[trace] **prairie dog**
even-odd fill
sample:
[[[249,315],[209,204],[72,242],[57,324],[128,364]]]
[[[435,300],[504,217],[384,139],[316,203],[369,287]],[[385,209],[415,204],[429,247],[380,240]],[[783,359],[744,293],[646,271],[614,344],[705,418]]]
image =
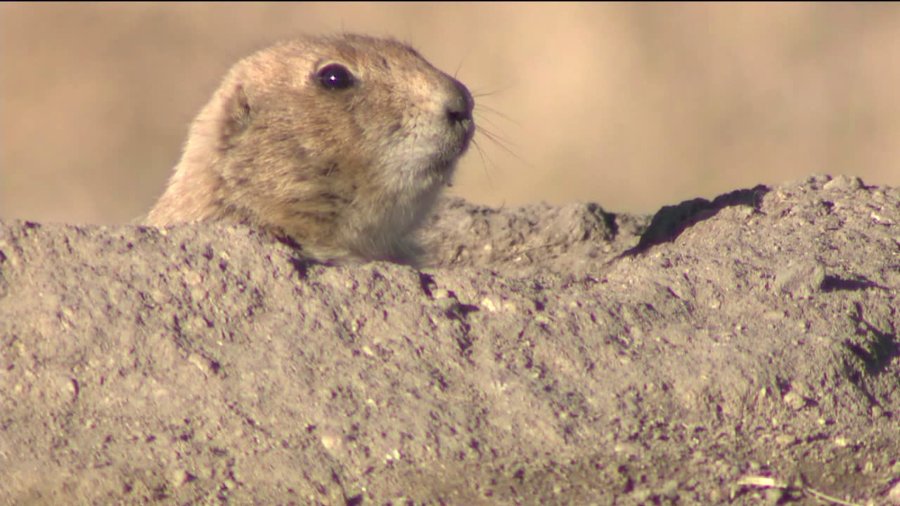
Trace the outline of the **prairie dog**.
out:
[[[463,84],[432,66],[410,46],[394,40],[349,34],[298,38],[266,48],[236,63],[192,124],[182,156],[163,194],[149,214],[147,224],[158,226],[197,221],[220,220],[245,223],[288,236],[300,245],[304,256],[326,262],[359,262],[375,260],[415,263],[417,249],[408,237],[432,207],[441,188],[449,183],[458,159],[466,151],[474,132],[473,97]]]

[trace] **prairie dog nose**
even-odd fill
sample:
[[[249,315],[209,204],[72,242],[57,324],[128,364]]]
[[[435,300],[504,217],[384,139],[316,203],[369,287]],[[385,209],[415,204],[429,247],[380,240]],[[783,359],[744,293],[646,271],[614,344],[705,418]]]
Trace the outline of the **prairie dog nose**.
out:
[[[474,100],[470,92],[463,84],[456,80],[451,78],[452,84],[455,90],[452,95],[445,103],[445,107],[446,115],[449,121],[454,124],[472,121],[472,113],[474,106]]]

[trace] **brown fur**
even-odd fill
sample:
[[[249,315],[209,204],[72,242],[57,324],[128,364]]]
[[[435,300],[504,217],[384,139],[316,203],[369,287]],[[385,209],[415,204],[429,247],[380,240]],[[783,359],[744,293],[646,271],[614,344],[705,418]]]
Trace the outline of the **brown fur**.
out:
[[[285,234],[300,244],[307,257],[328,261],[386,260],[412,262],[415,247],[406,239],[430,209],[441,187],[448,184],[458,158],[465,152],[473,133],[472,97],[462,84],[432,66],[410,47],[397,41],[354,35],[308,37],[282,43],[256,53],[237,63],[192,124],[187,144],[167,188],[148,216],[148,224],[160,226],[193,221],[222,220],[247,223]],[[330,63],[341,63],[353,74],[356,84],[344,90],[325,89],[316,77],[319,69]]]

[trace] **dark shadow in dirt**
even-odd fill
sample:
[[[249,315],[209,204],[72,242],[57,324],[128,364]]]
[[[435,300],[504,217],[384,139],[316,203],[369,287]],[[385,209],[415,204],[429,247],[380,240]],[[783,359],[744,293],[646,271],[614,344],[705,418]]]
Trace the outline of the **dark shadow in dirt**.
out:
[[[420,286],[423,291],[428,297],[433,299],[434,298],[431,288],[437,286],[433,276],[420,271],[418,274],[419,278]]]
[[[848,341],[844,344],[850,351],[864,362],[868,375],[876,376],[886,371],[891,361],[900,356],[900,344],[897,339],[896,333],[886,332],[878,329],[864,320],[858,320],[862,329],[870,338],[864,343]]]
[[[653,217],[650,224],[641,236],[638,245],[623,253],[622,256],[631,256],[645,251],[655,245],[673,241],[687,228],[697,223],[715,216],[720,210],[728,207],[740,205],[748,206],[758,210],[762,197],[771,189],[763,185],[759,185],[753,188],[736,190],[719,196],[712,201],[701,198],[689,200],[673,206],[664,206]]]
[[[613,237],[617,236],[619,233],[619,228],[620,214],[607,212],[599,204],[593,203],[587,203],[587,211],[597,217],[599,221],[602,221]]]
[[[857,277],[857,279],[844,279],[834,276],[830,276],[826,275],[821,286],[822,292],[847,291],[857,291],[872,288],[876,288],[886,290],[887,288],[882,286],[863,277]]]
[[[272,234],[261,229],[259,233],[291,248],[297,254],[288,260],[300,280],[307,279],[309,268],[321,262],[306,257],[302,254],[303,249],[302,245],[293,238],[285,234],[280,233]]]

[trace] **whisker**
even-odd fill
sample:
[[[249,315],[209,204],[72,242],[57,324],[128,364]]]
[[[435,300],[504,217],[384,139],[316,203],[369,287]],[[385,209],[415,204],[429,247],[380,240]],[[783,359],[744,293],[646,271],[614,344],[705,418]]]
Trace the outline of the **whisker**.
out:
[[[512,148],[509,142],[504,140],[496,134],[486,129],[482,128],[476,131],[483,134],[488,139],[505,152],[527,166],[532,167],[532,165],[516,153]]]
[[[488,112],[496,115],[516,125],[517,126],[521,126],[519,122],[495,108],[489,106],[485,104],[478,103],[475,109],[483,109]]]
[[[480,144],[473,138],[472,143],[476,148],[480,158],[482,162],[482,168],[485,175],[488,180],[489,185],[493,190],[494,186],[493,181],[487,168],[488,162],[496,168],[496,166],[490,158],[484,151]]]
[[[478,119],[476,133],[481,133],[487,139],[503,151],[528,167],[532,167],[532,165],[516,153],[515,146],[505,138],[491,130],[499,128],[497,124],[489,118],[487,114],[494,115],[517,126],[521,126],[520,122],[494,107],[478,102],[477,101],[474,113]],[[496,171],[497,165],[490,157],[481,144],[473,139],[473,143],[476,147],[482,160],[486,175],[490,181],[490,175],[487,170],[489,163]],[[495,95],[505,91],[513,86],[509,85],[502,88],[486,91],[477,90],[473,91],[473,95],[476,99]],[[487,124],[491,129],[485,128],[482,123]]]
[[[483,123],[487,123],[490,127],[497,128],[498,126],[497,124],[488,118],[481,115],[476,114],[477,118],[476,124],[477,124],[480,128]]]
[[[479,130],[480,132],[485,134],[485,136],[493,142],[497,143],[510,149],[516,148],[516,146],[505,138],[498,134],[482,126]]]
[[[488,139],[497,144],[510,150],[514,150],[518,147],[503,137],[487,129],[482,127],[481,130],[485,135]]]
[[[465,51],[460,60],[453,74],[453,78],[457,78],[458,75],[461,70],[464,63],[473,49],[472,47],[468,47]]]
[[[505,92],[512,88],[512,85],[507,85],[507,86],[500,88],[494,90],[484,91],[477,90],[473,91],[473,96],[478,97],[489,96]]]

